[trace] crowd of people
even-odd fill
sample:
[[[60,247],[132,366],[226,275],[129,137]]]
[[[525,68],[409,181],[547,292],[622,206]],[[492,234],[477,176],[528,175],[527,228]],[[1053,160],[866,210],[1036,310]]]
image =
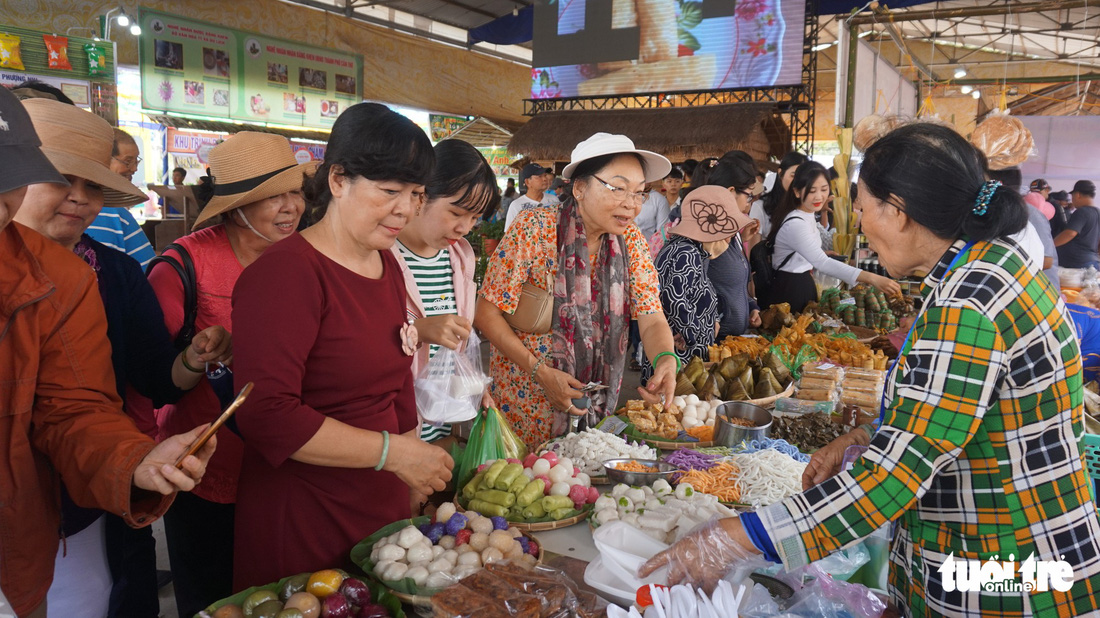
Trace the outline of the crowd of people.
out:
[[[741,150],[677,165],[621,135],[598,133],[576,145],[560,174],[530,162],[502,194],[490,165],[474,147],[454,139],[434,145],[412,121],[380,104],[348,107],[334,123],[323,161],[300,164],[285,137],[242,130],[211,149],[208,175],[195,190],[204,207],[191,232],[146,261],[122,212],[146,197],[129,182],[140,156],[132,139],[93,114],[57,100],[17,98],[0,88],[0,152],[6,172],[0,182],[0,382],[1,430],[11,446],[0,482],[0,589],[19,615],[155,616],[159,608],[151,521],[163,516],[179,616],[189,616],[240,589],[346,563],[349,548],[384,525],[417,514],[429,496],[452,485],[451,426],[421,422],[412,384],[440,349],[461,349],[476,329],[489,343],[491,385],[482,402],[499,408],[527,447],[596,423],[616,409],[633,344],[644,382],[637,396],[651,402],[672,401],[678,369],[720,338],[747,334],[770,304],[789,303],[795,312],[818,298],[813,271],[900,294],[899,277],[923,277],[923,305],[884,393],[879,426],[851,431],[814,455],[804,479],[805,492],[766,509],[704,526],[650,562],[644,572],[669,564],[673,580],[715,581],[733,563],[760,555],[792,567],[816,560],[892,521],[898,522],[889,580],[894,601],[914,613],[1023,615],[1031,607],[1094,611],[1100,589],[1100,526],[1078,445],[1082,406],[1082,356],[1050,263],[1099,267],[1100,228],[1091,181],[1077,182],[1068,208],[1042,179],[1026,197],[988,170],[983,156],[952,130],[935,124],[899,127],[867,149],[856,193],[864,232],[891,278],[859,270],[830,252],[831,171],[798,152],[784,156],[768,192],[762,165]],[[944,592],[937,569],[948,557],[985,557],[993,540],[1026,555],[1072,563],[1075,586],[1026,597]],[[505,217],[507,230],[478,285],[469,232],[493,217]],[[234,419],[196,454],[175,462],[247,382],[255,388]],[[847,446],[870,447],[849,473],[838,469]],[[765,278],[750,257],[758,247],[771,267]]]

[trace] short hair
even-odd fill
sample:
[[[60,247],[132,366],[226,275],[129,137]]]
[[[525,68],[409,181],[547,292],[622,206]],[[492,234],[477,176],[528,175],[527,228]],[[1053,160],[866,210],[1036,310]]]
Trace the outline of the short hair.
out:
[[[181,172],[185,175],[187,174],[187,170],[185,168],[179,167],[175,167],[172,171],[173,174],[177,172]]]
[[[114,140],[112,146],[112,156],[116,156],[120,154],[119,149],[119,143],[128,143],[137,146],[135,138],[125,131],[117,127],[114,127]]]
[[[75,106],[75,102],[58,88],[44,82],[37,80],[28,80],[13,87],[12,91],[19,100],[30,98],[49,98],[66,104]],[[29,90],[35,92],[27,93],[17,92],[20,90]]]

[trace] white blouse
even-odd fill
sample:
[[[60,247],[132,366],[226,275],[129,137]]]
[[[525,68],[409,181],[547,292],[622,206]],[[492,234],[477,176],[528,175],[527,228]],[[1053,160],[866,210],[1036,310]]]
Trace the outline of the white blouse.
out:
[[[797,210],[787,216],[777,235],[772,260],[772,264],[780,271],[790,273],[801,273],[813,270],[817,270],[854,286],[862,270],[831,258],[822,250],[822,242],[814,214],[801,210]],[[784,266],[778,266],[791,256]]]

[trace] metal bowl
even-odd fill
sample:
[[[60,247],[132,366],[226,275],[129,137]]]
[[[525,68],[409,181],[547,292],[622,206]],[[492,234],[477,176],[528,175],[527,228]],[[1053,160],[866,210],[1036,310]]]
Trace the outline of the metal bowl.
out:
[[[663,479],[671,483],[671,476],[679,470],[676,466],[656,460],[625,458],[605,460],[603,464],[609,480],[615,484],[622,483],[633,486],[650,485],[659,479]],[[644,466],[655,467],[660,471],[656,472],[637,472],[618,470],[615,466],[620,463],[627,463],[632,461]]]
[[[773,419],[772,413],[758,406],[744,402],[729,402],[721,405],[717,408],[715,421],[716,425],[715,444],[732,447],[746,441],[768,438]],[[727,418],[735,418],[744,419],[755,423],[756,427],[745,427],[729,423]]]

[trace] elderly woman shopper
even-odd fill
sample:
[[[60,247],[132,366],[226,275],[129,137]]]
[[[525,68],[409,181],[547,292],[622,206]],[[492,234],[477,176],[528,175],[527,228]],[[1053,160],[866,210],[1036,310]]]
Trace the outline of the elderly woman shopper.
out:
[[[210,153],[210,172],[214,179],[212,196],[194,224],[196,228],[215,223],[182,238],[163,253],[188,271],[187,262],[191,264],[188,284],[197,300],[193,329],[200,330],[217,324],[232,332],[231,297],[239,275],[269,248],[294,234],[305,207],[301,189],[304,177],[316,168],[316,163],[298,164],[287,139],[273,134],[243,131],[215,146]],[[178,501],[166,517],[166,533],[179,616],[191,616],[215,600],[232,594],[232,558],[234,516],[243,447],[240,438],[224,426],[218,433],[220,447],[202,484],[194,494]],[[204,380],[176,404],[159,409],[158,420],[161,435],[168,435],[194,423],[214,421],[225,404],[225,379]],[[189,327],[184,283],[179,271],[165,263],[155,263],[148,278],[158,296],[169,332],[174,336]],[[276,288],[285,295],[290,288],[279,284]]]
[[[770,286],[756,285],[761,308],[787,302],[793,312],[801,312],[806,305],[818,299],[817,286],[813,276],[815,270],[839,279],[851,286],[861,283],[872,285],[888,295],[900,294],[900,284],[889,278],[874,274],[832,259],[823,250],[816,216],[826,205],[831,195],[827,170],[819,163],[809,161],[797,167],[783,201],[772,216],[772,228],[767,240],[775,247],[772,256],[774,275]]]
[[[267,252],[241,276],[233,295],[238,377],[255,383],[255,392],[237,414],[246,446],[238,494],[234,572],[235,590],[276,580],[289,574],[347,565],[349,548],[382,526],[410,516],[410,495],[426,495],[444,489],[454,463],[445,450],[421,441],[413,390],[412,359],[418,345],[415,327],[407,321],[405,280],[391,247],[425,200],[425,183],[430,179],[435,157],[426,134],[409,120],[380,104],[364,103],[347,108],[334,124],[323,163],[306,188],[307,202],[321,218],[316,224]]]
[[[730,242],[751,220],[742,211],[735,196],[723,188],[710,185],[694,189],[684,198],[680,223],[669,230],[669,238],[655,262],[660,284],[660,297],[666,318],[677,343],[677,353],[684,364],[694,357],[707,358],[707,346],[714,343],[722,316],[720,309],[721,299],[709,274],[715,260],[726,252],[739,250]],[[648,379],[652,373],[652,366],[648,364],[643,369],[643,379]],[[743,286],[742,295],[748,295]]]
[[[69,187],[46,183],[31,185],[15,220],[74,252],[97,273],[98,290],[104,304],[117,392],[124,399],[129,386],[161,405],[176,401],[203,377],[187,367],[230,358],[230,336],[219,326],[200,332],[182,353],[174,348],[155,295],[138,264],[133,259],[90,238],[85,232],[104,206],[126,207],[146,200],[142,191],[111,170],[97,156],[109,151],[112,137],[109,125],[83,109],[46,99],[27,99],[24,104],[43,142],[43,151],[70,183]],[[64,489],[62,493],[63,531],[68,541],[59,554],[55,570],[55,585],[50,592],[49,613],[68,616],[102,606],[102,614],[151,615],[160,611],[157,595],[155,544],[150,528],[133,529],[121,518],[99,510],[77,507]],[[116,584],[112,595],[111,578],[113,571]],[[115,598],[108,612],[107,596]]]
[[[881,262],[894,276],[923,276],[923,306],[886,384],[878,429],[855,429],[815,454],[802,479],[807,491],[757,511],[701,528],[645,565],[642,574],[669,563],[671,579],[691,578],[711,582],[734,562],[761,553],[791,569],[823,557],[894,521],[889,584],[892,601],[908,615],[994,616],[1094,616],[1100,605],[1100,524],[1079,448],[1082,415],[1082,365],[1072,326],[1065,318],[1065,305],[1006,237],[1022,229],[1027,221],[1021,196],[986,178],[979,153],[949,127],[925,123],[899,127],[867,149],[859,181],[858,205],[863,211],[862,227]],[[1014,561],[1005,590],[961,585],[983,560]],[[1065,561],[1070,568],[1024,588],[1029,555],[1036,561]],[[838,471],[846,447],[869,442],[869,448],[850,471]]]
[[[444,140],[435,146],[435,167],[425,188],[426,202],[402,230],[392,248],[405,279],[407,311],[423,343],[413,360],[413,375],[417,376],[441,346],[455,350],[469,339],[476,300],[476,285],[474,281],[475,255],[465,236],[481,221],[491,219],[501,199],[492,168],[476,148],[460,140]],[[450,436],[451,426],[446,424],[439,426],[424,422],[421,437],[429,443]]]
[[[480,295],[475,324],[491,343],[492,394],[521,439],[531,447],[569,430],[572,416],[585,416],[591,426],[615,409],[625,363],[629,322],[632,316],[639,321],[642,342],[656,368],[644,396],[654,399],[660,394],[672,401],[678,364],[671,333],[660,303],[657,278],[645,241],[632,219],[645,197],[645,184],[663,178],[671,168],[667,158],[638,148],[626,136],[598,133],[577,145],[562,176],[572,180],[573,191],[559,209],[534,209],[518,218],[492,257]],[[588,407],[573,402],[582,398],[581,388],[592,381],[607,388],[593,393]]]
[[[0,298],[3,304],[0,340],[0,425],[3,469],[0,473],[0,526],[5,540],[0,545],[0,563],[13,566],[0,571],[5,613],[38,618],[45,616],[47,591],[51,584],[60,533],[58,486],[63,476],[75,501],[110,511],[134,526],[148,526],[167,509],[173,492],[190,490],[201,477],[216,442],[210,441],[198,457],[185,458],[182,471],[171,466],[205,427],[168,439],[157,446],[123,414],[111,370],[112,361],[106,321],[94,271],[69,250],[14,221],[30,188],[42,183],[65,188],[69,183],[46,158],[27,112],[7,89],[0,87],[0,113],[5,127],[0,137],[0,231]],[[90,140],[68,140],[50,151],[57,160],[92,159],[105,169],[110,149]],[[76,108],[94,128],[90,133],[109,136],[110,128],[104,120]],[[101,614],[107,609],[100,605],[89,610]]]

